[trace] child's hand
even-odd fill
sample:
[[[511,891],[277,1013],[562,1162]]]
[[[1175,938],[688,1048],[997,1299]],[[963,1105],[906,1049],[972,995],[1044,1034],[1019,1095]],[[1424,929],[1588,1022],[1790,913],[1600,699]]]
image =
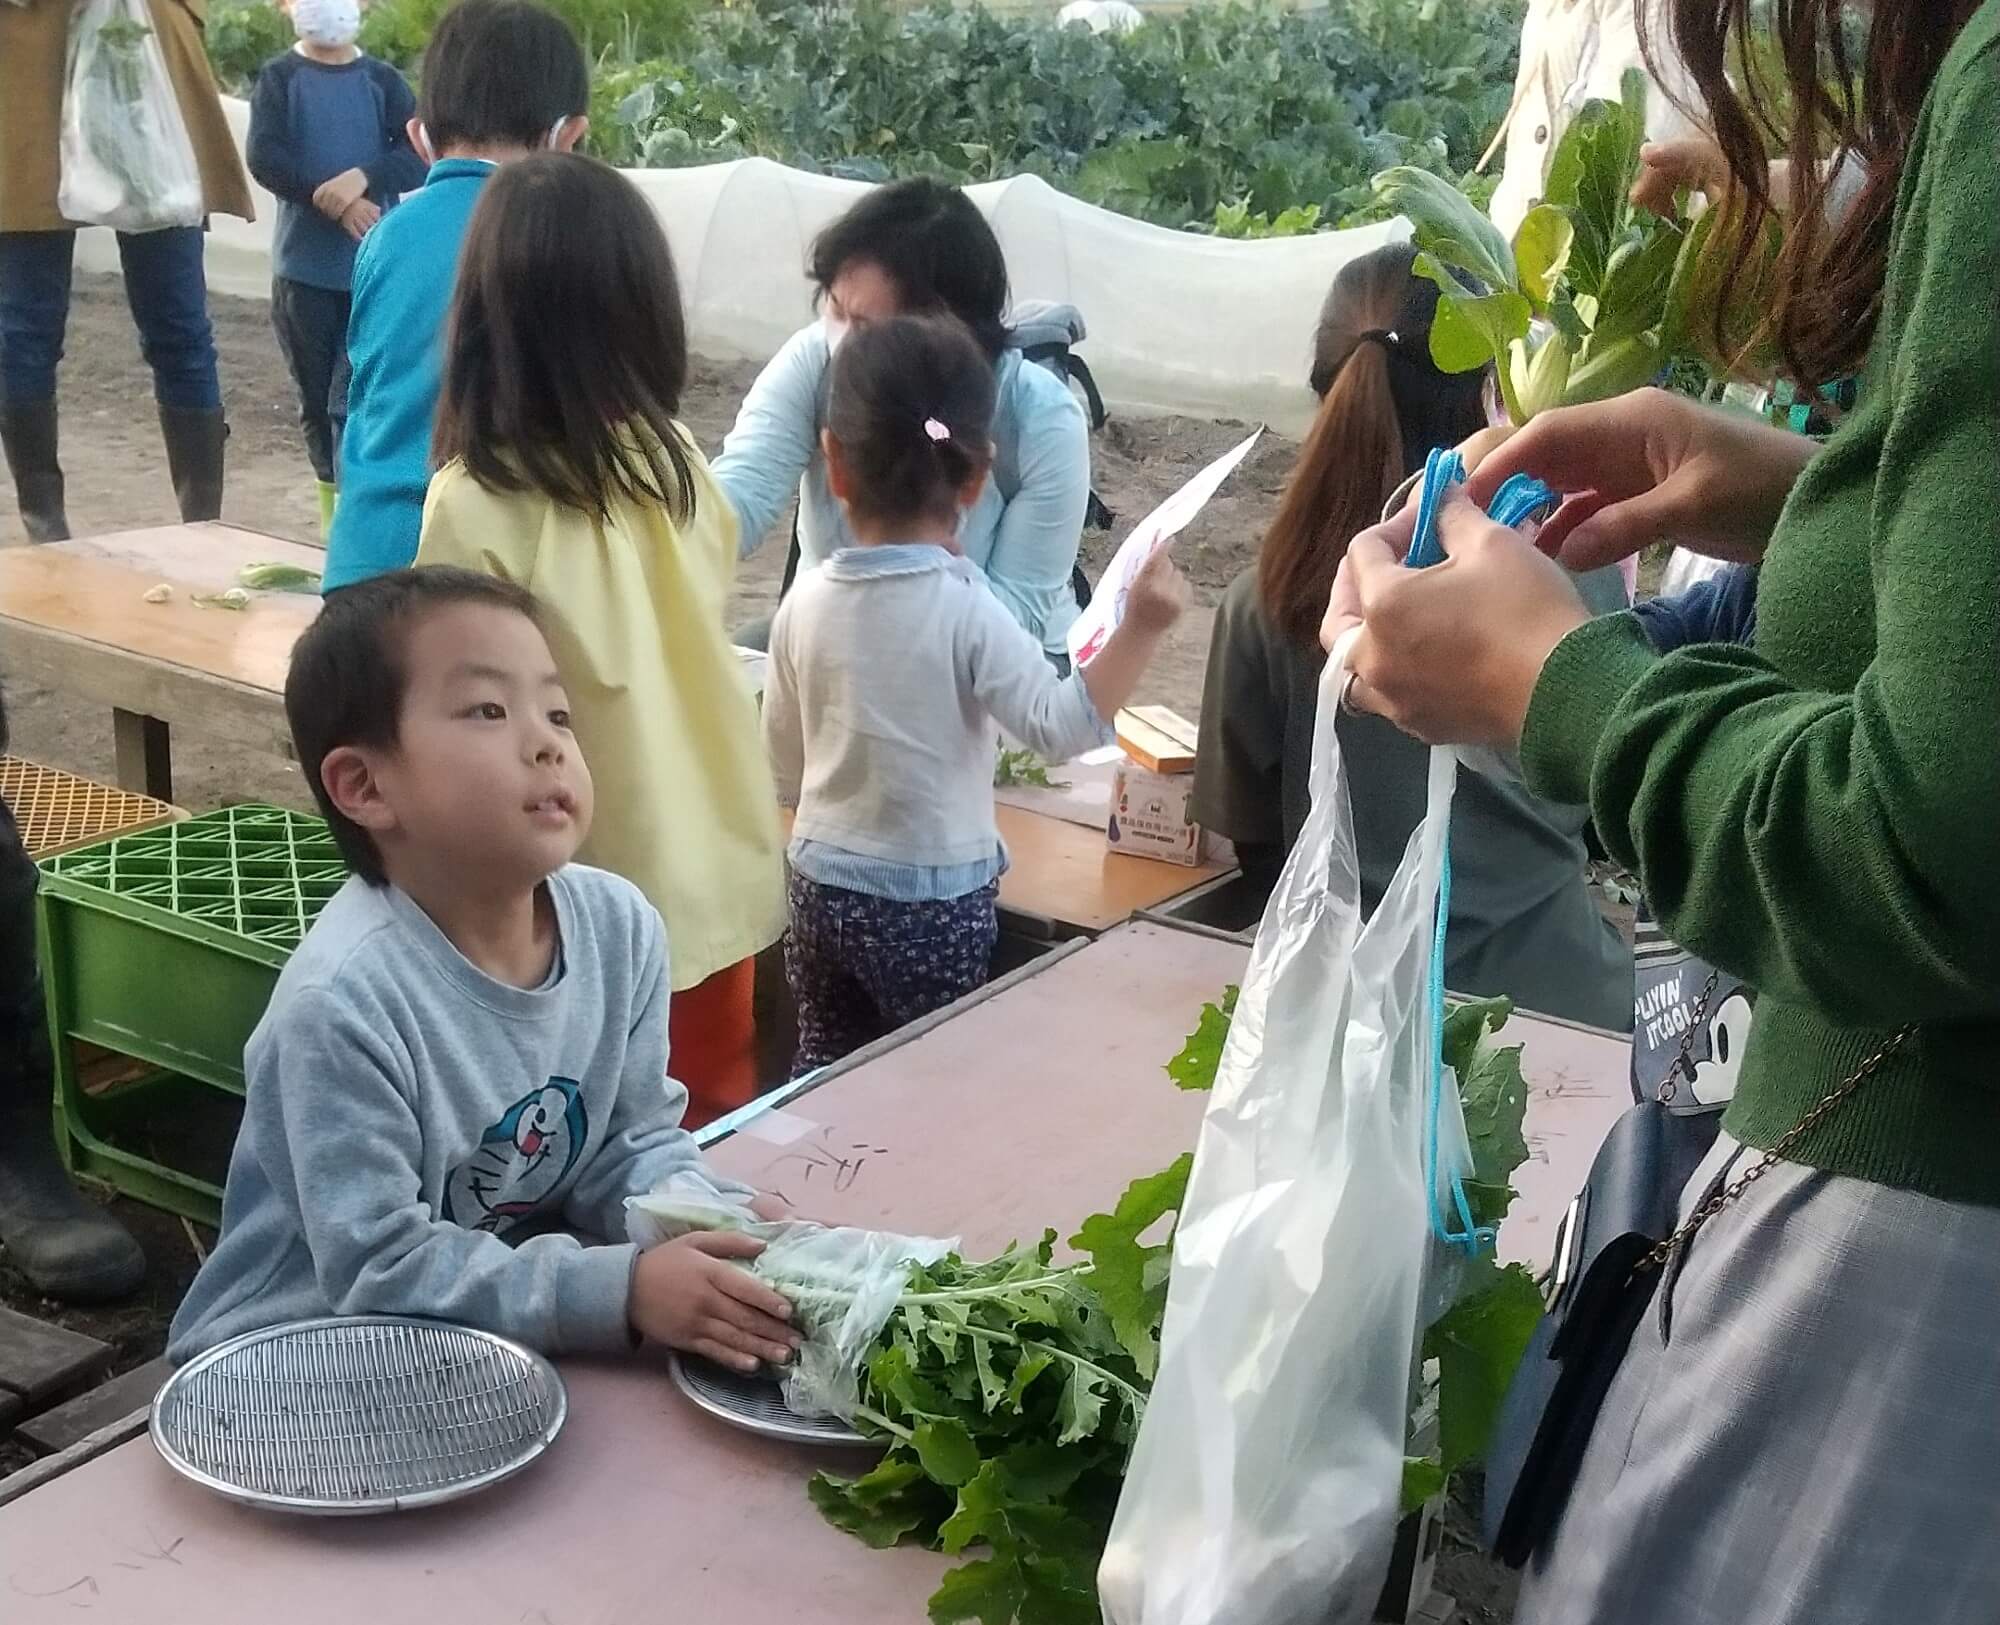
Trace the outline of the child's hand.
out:
[[[331,219],[339,221],[353,203],[364,196],[368,184],[366,176],[360,168],[354,167],[330,178],[319,185],[313,195],[314,206]]]
[[[744,1372],[754,1372],[761,1363],[784,1364],[802,1341],[789,1324],[791,1304],[731,1260],[748,1261],[763,1250],[763,1243],[739,1233],[694,1232],[641,1253],[634,1273],[628,1317],[633,1327],[644,1336]]]
[[[381,209],[369,199],[363,197],[354,201],[339,218],[338,223],[356,242],[360,241],[381,220]]]
[[[1191,603],[1191,588],[1174,564],[1167,548],[1161,547],[1154,552],[1132,580],[1125,608],[1125,618],[1136,630],[1157,635],[1170,630]]]

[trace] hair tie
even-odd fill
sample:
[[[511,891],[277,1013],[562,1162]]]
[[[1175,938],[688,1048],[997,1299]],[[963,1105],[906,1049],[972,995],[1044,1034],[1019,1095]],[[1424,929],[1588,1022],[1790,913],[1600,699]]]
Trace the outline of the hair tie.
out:
[[[936,417],[926,419],[923,426],[925,434],[933,444],[942,444],[950,441],[952,437],[950,428]]]
[[[1395,351],[1400,347],[1400,335],[1394,330],[1377,328],[1364,331],[1357,338],[1355,347],[1358,349],[1361,344],[1369,342],[1379,342],[1386,350]]]

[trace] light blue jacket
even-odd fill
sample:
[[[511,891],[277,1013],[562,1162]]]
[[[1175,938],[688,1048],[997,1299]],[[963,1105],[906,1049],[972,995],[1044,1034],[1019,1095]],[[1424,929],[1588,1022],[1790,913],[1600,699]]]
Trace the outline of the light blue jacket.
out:
[[[998,386],[994,468],[977,503],[965,515],[959,537],[961,549],[1008,611],[1052,655],[1066,655],[1065,634],[1078,612],[1071,586],[1091,486],[1086,417],[1063,381],[1010,349],[996,363]],[[817,323],[796,333],[759,374],[712,469],[738,513],[745,557],[760,545],[797,490],[802,570],[817,567],[835,552],[856,545],[829,487],[819,445],[831,352],[824,329]]]

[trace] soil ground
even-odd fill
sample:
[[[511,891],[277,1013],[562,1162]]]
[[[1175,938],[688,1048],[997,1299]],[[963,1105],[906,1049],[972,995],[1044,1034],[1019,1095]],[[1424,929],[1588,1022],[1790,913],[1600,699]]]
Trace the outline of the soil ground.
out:
[[[79,535],[171,522],[175,516],[149,385],[117,278],[78,276],[60,404],[71,523]],[[211,301],[230,425],[225,519],[299,541],[318,541],[314,485],[297,435],[295,398],[262,302],[216,297]],[[1143,697],[1197,718],[1214,604],[1253,557],[1297,448],[1269,434],[1176,544],[1176,556],[1194,588],[1196,607],[1177,628],[1149,676]],[[1245,434],[1245,425],[1174,418],[1114,419],[1093,442],[1095,485],[1119,520],[1112,533],[1087,536],[1083,564],[1095,579],[1130,524]],[[112,1205],[143,1241],[154,1267],[142,1298],[112,1310],[66,1310],[41,1300],[0,1261],[0,1302],[114,1343],[118,1372],[154,1357],[163,1345],[166,1323],[212,1237],[154,1210],[122,1200]],[[25,684],[7,696],[15,750],[36,760],[102,779],[112,774],[111,719],[101,707]],[[276,758],[191,738],[176,757],[177,797],[193,811],[248,799],[309,806],[297,769]],[[1513,1578],[1476,1552],[1466,1511],[1455,1507],[1445,1531],[1438,1586],[1458,1599],[1466,1625],[1495,1625],[1513,1616]],[[750,364],[697,362],[682,415],[700,443],[713,455],[757,369]],[[732,625],[770,612],[785,559],[781,535],[743,565],[731,608]],[[0,481],[0,546],[24,541],[9,482]],[[0,1441],[0,1476],[26,1463],[25,1449]]]

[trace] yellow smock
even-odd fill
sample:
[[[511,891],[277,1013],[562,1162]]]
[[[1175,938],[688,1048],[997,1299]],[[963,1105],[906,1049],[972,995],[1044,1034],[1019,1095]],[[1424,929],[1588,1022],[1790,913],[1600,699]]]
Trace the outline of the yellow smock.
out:
[[[568,694],[576,736],[595,783],[595,821],[578,859],[632,880],[659,909],[667,928],[671,988],[684,991],[777,941],[786,923],[782,847],[775,795],[752,692],[722,623],[737,561],[738,522],[705,461],[682,432],[695,475],[696,510],[682,526],[662,506],[615,499],[608,518],[561,506],[537,492],[510,493],[487,490],[456,460],[439,470],[430,484],[415,564],[458,566],[511,581],[532,592]]]

